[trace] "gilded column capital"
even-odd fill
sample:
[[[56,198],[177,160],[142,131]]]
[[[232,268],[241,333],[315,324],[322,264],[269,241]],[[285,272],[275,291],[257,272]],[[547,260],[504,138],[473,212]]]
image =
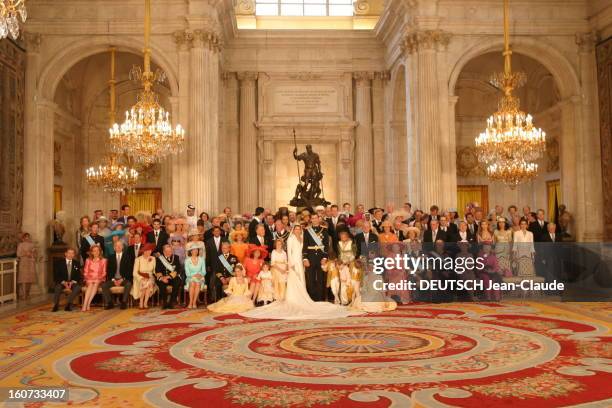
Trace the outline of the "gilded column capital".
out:
[[[236,75],[239,81],[243,84],[256,81],[258,78],[258,72],[249,71],[245,71],[243,72],[237,72]]]
[[[190,49],[192,45],[193,39],[193,33],[187,30],[178,30],[180,31],[175,31],[172,35],[175,43],[179,51],[184,51]]]
[[[211,30],[205,30],[197,29],[192,31],[193,39],[193,48],[208,48],[214,51],[220,51],[222,46],[222,42],[220,37],[215,31]]]
[[[446,48],[450,42],[451,34],[442,30],[437,29],[435,30],[423,30],[407,32],[403,38],[401,46],[404,51],[410,54],[416,52],[424,50],[441,50]]]
[[[387,70],[383,71],[379,71],[375,72],[374,73],[373,79],[377,80],[381,80],[383,82],[388,81],[390,78],[390,72]]]

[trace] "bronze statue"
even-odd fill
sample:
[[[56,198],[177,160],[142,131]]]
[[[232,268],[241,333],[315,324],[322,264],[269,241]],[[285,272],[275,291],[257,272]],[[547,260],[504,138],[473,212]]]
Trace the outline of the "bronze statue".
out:
[[[306,145],[306,151],[298,155],[297,143],[292,154],[298,163],[298,177],[299,175],[299,161],[304,161],[304,172],[299,178],[299,182],[296,188],[294,198],[290,201],[290,205],[297,207],[314,207],[320,205],[326,205],[330,203],[323,198],[323,189],[322,184],[323,174],[321,170],[321,162],[318,154],[313,151],[310,144]],[[295,139],[295,130],[294,132],[294,141]]]

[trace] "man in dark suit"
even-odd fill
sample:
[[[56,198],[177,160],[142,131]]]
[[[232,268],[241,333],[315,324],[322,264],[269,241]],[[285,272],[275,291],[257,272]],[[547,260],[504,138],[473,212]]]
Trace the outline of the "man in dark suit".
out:
[[[124,245],[122,241],[118,240],[113,244],[115,254],[108,257],[107,272],[107,281],[102,284],[101,287],[106,306],[105,309],[112,309],[114,306],[111,291],[111,287],[123,287],[123,292],[120,307],[122,309],[126,309],[128,297],[130,293],[132,286],[134,259],[124,249]]]
[[[160,254],[164,245],[168,243],[169,236],[165,230],[161,228],[161,220],[155,219],[152,224],[154,230],[147,232],[147,242],[153,243],[156,247],[154,254]]]
[[[439,225],[440,230],[446,233],[446,237],[445,242],[455,242],[457,233],[458,233],[458,229],[456,224],[450,222],[447,215],[442,215],[439,220],[440,227]]]
[[[249,239],[249,243],[260,246],[264,246],[268,252],[268,260],[270,255],[273,248],[273,239],[267,232],[267,227],[263,224],[259,224],[256,228],[255,232],[255,236],[253,238]]]
[[[547,282],[552,282],[557,277],[561,276],[561,272],[562,265],[560,253],[562,246],[556,245],[559,242],[563,242],[563,238],[562,233],[557,233],[556,228],[556,224],[551,222],[552,223],[547,223],[547,231],[540,236],[540,240],[535,244],[536,255],[535,259],[536,263],[536,267],[539,275],[545,277]]]
[[[71,311],[74,298],[81,292],[82,270],[80,262],[75,259],[76,252],[73,248],[69,248],[65,251],[64,258],[55,260],[53,274],[55,286],[54,287],[54,305],[52,311],[56,313],[59,309],[60,296],[64,289],[70,290],[65,308],[64,311]]]
[[[532,232],[534,236],[534,242],[542,242],[542,237],[548,232],[547,228],[548,222],[545,221],[544,216],[545,218],[545,213],[543,209],[538,209],[536,216],[536,220],[530,223],[528,230]]]
[[[367,256],[368,252],[372,250],[377,251],[378,247],[378,236],[372,232],[372,227],[369,221],[363,223],[362,231],[355,236],[355,244],[357,247],[357,257],[360,257],[362,255]]]
[[[142,246],[141,241],[141,237],[140,233],[136,232],[135,232],[133,236],[133,241],[135,244],[128,247],[128,248],[127,252],[130,257],[133,263],[140,254],[140,251]]]
[[[121,206],[121,215],[118,219],[118,222],[123,223],[121,224],[127,225],[128,223],[128,217],[130,217],[130,211],[131,209],[129,205],[125,204]]]
[[[262,207],[257,207],[254,215],[248,226],[248,240],[250,241],[256,234],[256,229],[257,225],[263,223],[263,216],[265,209]]]
[[[217,257],[211,260],[212,265],[211,270],[213,275],[210,280],[209,292],[215,292],[210,294],[211,299],[215,302],[225,296],[223,289],[223,286],[228,284],[230,279],[234,274],[233,270],[235,266],[239,262],[238,258],[230,253],[230,249],[231,249],[229,241],[221,241],[221,253],[217,255]]]
[[[86,236],[81,239],[81,252],[80,254],[83,260],[83,261],[87,259],[90,248],[94,245],[99,245],[104,255],[104,248],[105,250],[104,238],[98,234],[99,227],[97,223],[92,223],[90,226],[90,235]]]
[[[476,234],[471,232],[468,228],[468,224],[464,221],[461,221],[458,228],[458,231],[454,238],[455,238],[455,242],[467,242],[471,244],[475,242],[476,240]]]
[[[218,257],[222,252],[222,246],[224,242],[228,242],[227,238],[222,236],[222,232],[219,226],[212,227],[212,236],[206,240],[205,245],[206,252],[207,284],[210,289],[208,292],[209,299],[212,303],[217,301],[216,292],[212,289],[217,286],[216,281],[216,275],[214,267],[219,262]]]
[[[156,265],[155,269],[156,279],[160,294],[162,309],[173,309],[176,303],[181,283],[181,265],[178,256],[174,255],[171,245],[167,244],[163,246],[162,253],[156,260]],[[169,302],[167,298],[167,287],[172,286],[171,296]]]
[[[423,237],[423,242],[432,244],[438,241],[442,241],[447,242],[448,238],[448,233],[444,231],[440,228],[439,221],[437,220],[431,220],[430,223],[431,228],[425,231]]]
[[[468,213],[467,212],[466,217],[467,228],[471,235],[476,236],[478,231],[478,225],[475,221],[474,217],[472,213]]]

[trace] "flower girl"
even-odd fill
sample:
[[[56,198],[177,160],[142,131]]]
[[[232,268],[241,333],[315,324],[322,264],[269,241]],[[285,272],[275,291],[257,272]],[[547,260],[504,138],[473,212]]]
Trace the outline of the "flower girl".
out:
[[[261,270],[258,275],[258,279],[260,280],[260,286],[257,298],[258,303],[263,301],[264,305],[273,301],[274,297],[273,278],[272,273],[268,264],[264,263]]]

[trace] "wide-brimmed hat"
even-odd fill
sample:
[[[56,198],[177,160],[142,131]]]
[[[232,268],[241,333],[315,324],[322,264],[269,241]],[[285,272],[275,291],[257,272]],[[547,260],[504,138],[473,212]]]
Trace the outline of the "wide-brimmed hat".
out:
[[[204,246],[202,242],[200,241],[193,242],[192,240],[192,242],[188,242],[185,247],[185,250],[188,255],[191,250],[196,249],[203,250],[204,248]]]
[[[268,251],[266,247],[258,245],[253,244],[249,244],[246,255],[247,257],[251,257],[252,254],[256,251],[260,251],[260,258],[263,259],[267,257],[268,255]]]
[[[402,226],[402,231],[406,234],[412,231],[416,233],[418,237],[419,233],[420,235],[420,230],[418,227],[406,225],[404,224],[403,228]]]
[[[393,228],[393,224],[389,221],[383,221],[381,224],[381,229],[385,227],[388,227]]]
[[[194,228],[190,229],[188,233],[188,237],[194,236],[196,235],[200,235],[200,232],[196,229],[198,228]]]
[[[247,238],[248,234],[247,230],[243,229],[244,230],[235,230],[231,232],[230,232],[229,236],[231,241],[235,241],[237,237],[239,235],[243,237],[243,240]]]

